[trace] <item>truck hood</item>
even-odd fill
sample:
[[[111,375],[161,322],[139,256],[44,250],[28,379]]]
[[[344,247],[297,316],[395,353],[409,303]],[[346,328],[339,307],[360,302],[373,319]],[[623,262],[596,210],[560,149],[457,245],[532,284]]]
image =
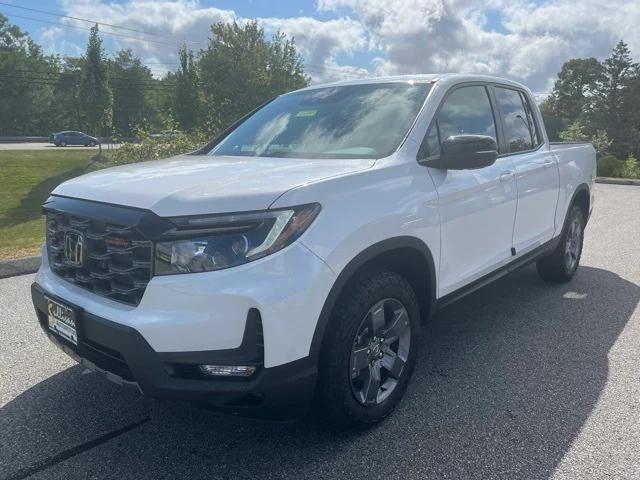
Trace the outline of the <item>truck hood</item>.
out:
[[[356,159],[334,160],[320,159],[316,160],[251,157],[198,156],[184,155],[163,160],[124,165],[90,173],[63,183],[52,192],[56,195],[148,209],[161,216],[174,216],[233,212],[266,209],[281,195],[290,189],[324,179],[366,169],[373,165],[373,160]]]

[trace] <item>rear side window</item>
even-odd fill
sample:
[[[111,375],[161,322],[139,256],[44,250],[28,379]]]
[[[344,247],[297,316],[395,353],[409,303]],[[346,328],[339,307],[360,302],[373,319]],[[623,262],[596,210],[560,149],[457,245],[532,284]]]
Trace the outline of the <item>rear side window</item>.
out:
[[[508,151],[512,153],[530,150],[538,146],[539,142],[536,127],[530,106],[519,91],[511,89],[495,87],[495,95],[501,114],[503,121]]]
[[[542,143],[537,127],[534,117],[533,111],[529,100],[526,95],[520,92],[527,115],[527,120],[530,127],[532,138],[533,147],[535,148]]]
[[[442,104],[423,141],[419,153],[419,158],[423,159],[440,155],[440,143],[452,136],[461,135],[483,135],[492,137],[497,143],[496,128],[490,101],[485,86],[468,86],[455,89]]]

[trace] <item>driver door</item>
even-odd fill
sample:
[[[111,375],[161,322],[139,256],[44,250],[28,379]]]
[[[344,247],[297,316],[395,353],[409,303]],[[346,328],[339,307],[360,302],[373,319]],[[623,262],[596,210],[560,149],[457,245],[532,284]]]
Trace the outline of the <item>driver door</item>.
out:
[[[514,167],[509,157],[498,157],[493,165],[475,169],[456,170],[427,167],[437,189],[441,229],[441,251],[439,269],[438,296],[443,297],[497,269],[507,263],[511,259],[512,237],[516,211],[517,192],[514,178]],[[441,149],[441,142],[453,135],[484,135],[493,137],[499,145],[496,110],[485,85],[474,84],[454,87],[446,96],[429,128],[421,147],[421,158],[438,156]]]

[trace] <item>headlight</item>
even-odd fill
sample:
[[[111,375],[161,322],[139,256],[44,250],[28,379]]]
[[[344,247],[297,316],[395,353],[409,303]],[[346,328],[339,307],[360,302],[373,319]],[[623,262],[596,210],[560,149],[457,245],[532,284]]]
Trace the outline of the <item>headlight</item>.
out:
[[[264,257],[281,249],[295,241],[308,227],[320,211],[320,205],[316,203],[287,209],[238,214],[184,217],[177,217],[169,219],[178,227],[170,235],[176,239],[156,243],[155,274],[160,275],[213,271],[240,265]]]

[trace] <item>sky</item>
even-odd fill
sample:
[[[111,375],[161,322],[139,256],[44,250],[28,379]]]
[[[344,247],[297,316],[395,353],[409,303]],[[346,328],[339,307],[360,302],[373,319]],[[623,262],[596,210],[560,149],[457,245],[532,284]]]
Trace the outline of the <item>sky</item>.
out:
[[[563,63],[570,58],[587,57],[605,58],[620,39],[628,43],[635,60],[640,56],[640,1],[634,0],[325,0],[0,0],[0,11],[42,45],[46,54],[79,55],[85,50],[90,22],[59,16],[64,15],[112,25],[100,25],[106,53],[110,55],[122,48],[132,48],[158,77],[175,68],[178,45],[183,41],[196,51],[206,48],[210,25],[217,22],[258,20],[269,36],[279,30],[294,38],[314,83],[369,76],[449,72],[493,74],[521,81],[542,97],[551,90],[555,78]]]

